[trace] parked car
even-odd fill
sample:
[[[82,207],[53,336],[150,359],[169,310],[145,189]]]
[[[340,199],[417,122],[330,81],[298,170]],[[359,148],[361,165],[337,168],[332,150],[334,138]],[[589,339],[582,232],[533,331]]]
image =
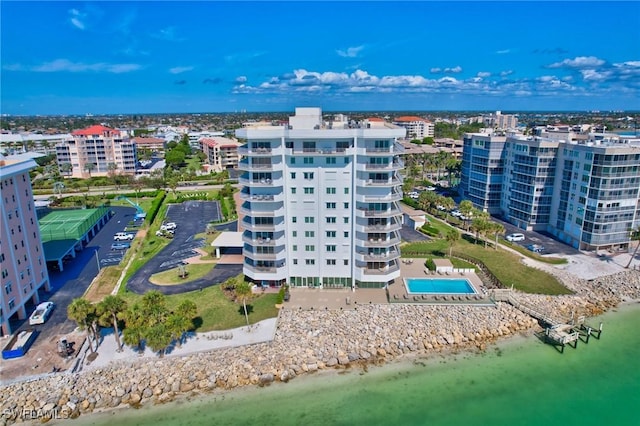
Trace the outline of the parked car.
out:
[[[114,242],[111,246],[111,250],[126,250],[126,249],[130,248],[131,244],[128,242]]]
[[[542,253],[544,250],[545,252],[545,247],[540,245],[535,244],[531,244],[526,246],[527,249],[535,253]]]
[[[117,241],[129,241],[133,240],[134,236],[134,235],[129,233],[123,232],[119,232],[114,235],[114,240]]]
[[[176,223],[172,222],[168,222],[170,223],[165,223],[161,225],[160,229],[164,231],[168,231],[175,230],[177,227]]]
[[[51,314],[54,308],[54,304],[51,302],[44,302],[39,304],[29,318],[29,324],[31,325],[44,324]]]
[[[514,233],[506,236],[507,241],[512,242],[524,241],[525,239],[525,235],[521,233]]]

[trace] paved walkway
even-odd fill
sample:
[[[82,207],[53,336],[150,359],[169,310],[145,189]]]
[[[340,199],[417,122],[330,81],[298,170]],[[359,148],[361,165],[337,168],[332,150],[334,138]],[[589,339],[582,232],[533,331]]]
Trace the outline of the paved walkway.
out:
[[[254,324],[229,330],[200,333],[191,333],[180,347],[175,346],[168,349],[165,356],[181,356],[194,353],[209,351],[220,348],[241,346],[272,341],[274,338],[277,325],[277,318],[270,318]],[[103,336],[103,340],[98,349],[98,356],[91,362],[85,359],[83,369],[103,367],[114,361],[137,360],[141,358],[157,358],[157,354],[146,348],[141,355],[125,344],[122,352],[116,352],[117,344],[110,328],[108,334]],[[80,356],[88,356],[89,352]]]

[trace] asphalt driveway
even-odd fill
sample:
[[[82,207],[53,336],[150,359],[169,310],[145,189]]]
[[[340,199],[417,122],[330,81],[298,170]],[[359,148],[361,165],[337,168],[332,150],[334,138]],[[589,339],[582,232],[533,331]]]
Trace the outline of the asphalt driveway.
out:
[[[163,250],[151,259],[129,279],[127,286],[128,290],[138,294],[143,294],[152,290],[157,290],[166,295],[177,294],[201,289],[222,283],[228,279],[242,273],[242,265],[224,264],[218,264],[203,278],[180,285],[164,286],[155,285],[149,281],[149,277],[154,274],[175,267],[196,254],[195,249],[204,247],[204,239],[195,239],[194,235],[205,231],[207,223],[221,219],[220,207],[218,201],[190,201],[180,204],[170,205],[167,211],[165,222],[175,222],[177,226],[173,239]]]

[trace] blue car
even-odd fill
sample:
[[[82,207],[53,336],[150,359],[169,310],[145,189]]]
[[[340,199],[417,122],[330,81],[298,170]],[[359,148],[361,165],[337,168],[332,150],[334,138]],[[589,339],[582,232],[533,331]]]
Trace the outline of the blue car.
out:
[[[116,242],[111,245],[111,250],[125,250],[129,248],[130,248],[130,243],[126,242]]]

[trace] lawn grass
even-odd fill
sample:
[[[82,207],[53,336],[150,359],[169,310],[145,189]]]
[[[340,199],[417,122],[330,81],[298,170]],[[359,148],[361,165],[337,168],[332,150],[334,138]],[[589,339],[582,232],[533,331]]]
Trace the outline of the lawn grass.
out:
[[[188,283],[202,278],[206,275],[215,267],[215,263],[196,263],[183,266],[188,275],[185,279],[180,278],[179,274],[181,272],[179,267],[174,268],[151,275],[148,281],[158,285],[178,285]]]
[[[246,325],[246,321],[241,303],[235,303],[228,299],[222,290],[220,284],[203,289],[166,297],[168,309],[172,310],[185,300],[190,300],[196,304],[198,316],[196,332],[204,332],[214,330],[225,330]],[[255,323],[262,320],[278,316],[278,310],[275,306],[278,293],[268,293],[256,296],[247,302],[250,323]],[[129,305],[141,299],[143,296],[128,292],[122,295]]]
[[[512,287],[528,293],[558,295],[572,293],[565,287],[553,276],[541,270],[529,267],[522,263],[519,256],[507,250],[501,248],[495,249],[491,247],[485,249],[483,241],[475,244],[472,237],[467,236],[455,243],[453,247],[454,256],[458,252],[474,258],[482,262],[500,281],[505,287]],[[406,243],[401,246],[402,255],[407,257],[434,258],[443,258],[448,256],[449,250],[449,243],[443,239],[435,239],[430,241]]]

